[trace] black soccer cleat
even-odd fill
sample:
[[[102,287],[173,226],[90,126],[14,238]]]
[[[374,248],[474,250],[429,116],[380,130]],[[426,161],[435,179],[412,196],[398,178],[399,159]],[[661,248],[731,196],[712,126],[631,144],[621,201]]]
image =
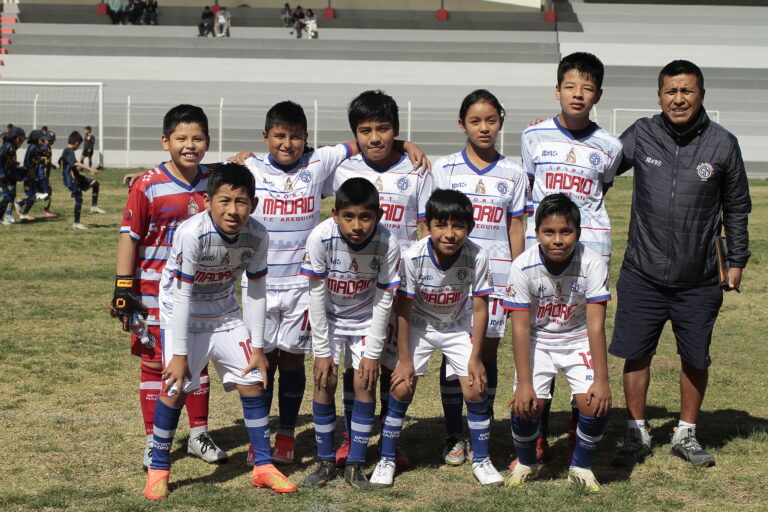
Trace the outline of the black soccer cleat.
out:
[[[334,460],[329,460],[321,459],[316,465],[310,474],[307,475],[302,482],[302,486],[313,487],[322,487],[332,480],[336,477],[336,468]]]
[[[367,489],[370,485],[369,481],[365,473],[362,463],[351,463],[347,462],[345,469],[344,476],[345,481],[353,488],[361,490]]]

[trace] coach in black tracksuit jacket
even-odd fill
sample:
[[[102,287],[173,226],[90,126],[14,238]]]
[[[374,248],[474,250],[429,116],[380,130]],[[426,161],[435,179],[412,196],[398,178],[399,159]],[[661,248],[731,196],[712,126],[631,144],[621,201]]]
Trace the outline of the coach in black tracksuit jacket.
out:
[[[645,424],[645,405],[650,376],[650,365],[664,324],[671,319],[681,361],[681,407],[680,422],[673,436],[671,453],[696,466],[713,466],[714,457],[701,448],[695,437],[695,426],[707,383],[711,334],[723,299],[715,251],[715,240],[724,226],[727,237],[729,270],[727,290],[738,289],[743,269],[749,259],[747,221],[751,205],[745,169],[736,137],[709,119],[702,105],[704,96],[703,77],[698,67],[687,61],[673,61],[659,74],[659,102],[663,114],[638,120],[621,135],[624,157],[618,173],[634,168],[633,198],[627,247],[617,286],[618,304],[610,353],[626,359],[623,378],[628,412],[628,431],[624,446],[614,460],[615,465],[631,465],[650,454],[650,441]]]

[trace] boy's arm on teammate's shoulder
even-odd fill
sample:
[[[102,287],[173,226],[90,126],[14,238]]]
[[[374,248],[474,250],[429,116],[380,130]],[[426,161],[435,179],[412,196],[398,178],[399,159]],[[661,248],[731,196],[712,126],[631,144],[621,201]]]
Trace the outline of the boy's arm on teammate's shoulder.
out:
[[[404,141],[397,139],[394,142],[394,149],[406,154],[413,165],[413,170],[421,170],[422,173],[431,173],[431,163],[424,152],[415,144],[409,141]]]
[[[594,381],[587,393],[587,405],[592,408],[595,417],[601,417],[608,413],[612,404],[612,397],[608,379],[607,356],[605,326],[606,302],[587,303],[586,310],[586,318],[590,352],[589,360],[594,372]]]
[[[256,156],[256,154],[250,151],[241,151],[235,155],[228,157],[226,161],[230,163],[235,163],[239,165],[245,165],[245,163],[248,159]]]

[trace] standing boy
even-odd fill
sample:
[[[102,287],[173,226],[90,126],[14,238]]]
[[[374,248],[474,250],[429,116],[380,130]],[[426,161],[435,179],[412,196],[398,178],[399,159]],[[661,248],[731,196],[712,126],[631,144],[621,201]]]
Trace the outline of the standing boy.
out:
[[[421,173],[411,165],[403,152],[396,147],[395,140],[399,132],[398,106],[393,98],[380,91],[364,91],[353,100],[348,109],[349,124],[361,153],[343,162],[336,171],[331,187],[326,189],[325,196],[331,195],[342,183],[353,177],[363,177],[372,183],[379,194],[379,200],[383,213],[381,223],[389,229],[399,242],[402,254],[417,240],[417,230],[419,222],[424,217],[424,207],[433,187],[431,173]],[[391,371],[397,362],[396,323],[393,314],[388,330],[388,334],[381,360],[382,365],[380,395],[381,405],[381,419],[386,416]],[[352,387],[352,369],[344,373],[344,402],[346,421],[348,431],[353,392]],[[348,438],[337,453],[337,462],[342,466],[349,446]],[[399,453],[398,466],[407,467],[408,461],[404,454]]]
[[[81,163],[84,163],[86,158],[88,158],[89,164],[87,165],[92,166],[92,160],[95,144],[95,137],[92,132],[91,126],[86,126],[84,129],[84,140],[83,149],[81,157]]]
[[[78,150],[83,139],[79,132],[73,131],[69,136],[67,146],[62,153],[59,162],[65,186],[71,191],[71,197],[75,200],[74,213],[74,219],[73,228],[79,230],[85,230],[89,228],[80,223],[80,218],[83,199],[83,192],[91,189],[92,193],[90,213],[105,213],[105,211],[98,207],[98,197],[100,185],[98,181],[87,178],[80,174],[79,169],[84,169],[89,171],[93,176],[99,172],[97,169],[87,166],[77,161],[75,152]]]
[[[33,130],[30,134],[28,141],[28,145],[24,160],[24,189],[26,197],[16,202],[16,207],[20,220],[33,220],[34,218],[29,213],[37,198],[45,199],[48,194],[39,195],[38,192],[47,188],[45,182],[45,169],[46,161],[44,153],[47,142],[43,137],[44,133],[39,130]]]
[[[26,134],[22,128],[10,125],[7,132],[4,134],[2,145],[0,148],[0,194],[2,194],[0,201],[0,215],[4,216],[2,223],[4,225],[9,225],[16,222],[12,214],[7,212],[8,208],[15,203],[17,181],[20,176],[22,171],[16,158],[16,152],[23,142]]]
[[[204,209],[203,194],[206,189],[209,171],[200,164],[209,146],[207,117],[201,108],[190,105],[179,105],[168,111],[163,120],[162,146],[170,154],[170,160],[141,175],[133,185],[124,211],[117,251],[116,283],[112,307],[121,320],[124,330],[128,332],[132,316],[138,313],[145,317],[149,333],[156,341],[153,346],[146,346],[135,335],[131,335],[131,353],[141,358],[139,394],[146,435],[143,466],[148,467],[151,459],[153,424],[156,403],[162,386],[161,376],[162,346],[158,297],[160,278],[168,257],[175,232],[181,222]],[[210,463],[218,463],[227,461],[227,454],[215,444],[208,433],[209,378],[206,367],[200,376],[201,388],[187,399],[186,403],[190,426],[188,452]]]
[[[153,434],[153,453],[144,494],[147,499],[157,500],[167,497],[170,468],[170,451],[182,406],[187,395],[200,388],[200,373],[212,359],[226,391],[237,389],[240,394],[245,425],[256,455],[252,481],[256,487],[267,487],[281,493],[297,491],[297,487],[272,465],[269,448],[268,400],[265,379],[267,363],[262,350],[265,312],[265,289],[263,277],[267,274],[267,256],[268,236],[266,229],[250,216],[255,206],[253,177],[243,166],[230,164],[221,167],[210,177],[205,198],[206,211],[193,216],[178,227],[162,277],[160,291],[160,307],[165,368],[162,375],[165,385],[156,407]],[[243,273],[252,281],[246,297],[250,313],[243,321],[234,285]]]
[[[395,289],[399,286],[397,271],[400,258],[399,244],[393,233],[379,223],[383,215],[377,189],[363,177],[347,180],[337,191],[332,216],[314,229],[307,240],[307,253],[301,271],[310,278],[310,321],[313,329],[314,377],[313,413],[319,462],[302,484],[309,486],[323,486],[336,475],[334,441],[336,417],[335,395],[340,354],[345,349],[354,369],[354,394],[350,434],[351,443],[344,475],[345,480],[354,488],[361,489],[368,487],[369,483],[364,471],[365,454],[374,419],[376,382]]]
[[[589,53],[577,52],[563,58],[558,65],[556,94],[562,110],[557,116],[530,127],[523,132],[521,145],[522,163],[531,180],[532,204],[529,208],[534,213],[540,202],[549,194],[564,193],[578,206],[583,220],[581,243],[603,257],[606,264],[610,265],[611,245],[611,226],[604,202],[605,193],[612,184],[618,166],[622,159],[622,146],[619,140],[590,120],[590,112],[601,98],[604,66],[597,57]],[[541,436],[537,442],[537,454],[540,463],[548,458],[548,421],[550,401],[542,416]],[[536,245],[534,214],[528,216],[526,236],[526,249]],[[572,405],[572,416],[569,422],[569,454],[573,447],[578,409]]]
[[[472,463],[473,474],[482,485],[502,485],[503,479],[494,467],[489,456],[490,417],[486,394],[487,378],[481,357],[488,319],[488,296],[494,291],[487,252],[467,238],[475,224],[472,203],[462,192],[439,189],[434,191],[426,205],[426,225],[429,235],[412,245],[403,258],[398,306],[398,362],[392,374],[388,411],[382,431],[381,458],[371,478],[371,485],[393,486],[396,447],[406,412],[414,395],[418,377],[426,374],[428,361],[435,350],[440,349],[454,374],[458,376],[466,405],[471,442],[474,452]]]
[[[517,486],[537,477],[539,472],[536,450],[541,412],[551,397],[551,388],[554,377],[561,369],[571,385],[572,396],[579,409],[576,443],[569,471],[568,482],[583,486],[590,492],[599,492],[600,486],[590,468],[607,424],[607,414],[611,405],[611,394],[608,381],[604,322],[607,302],[610,298],[607,266],[600,256],[579,242],[580,232],[580,210],[565,194],[553,194],[544,198],[537,207],[535,227],[539,243],[519,256],[512,264],[504,307],[512,311],[513,341],[516,368],[514,393],[510,402],[512,433],[518,456],[506,485]]]

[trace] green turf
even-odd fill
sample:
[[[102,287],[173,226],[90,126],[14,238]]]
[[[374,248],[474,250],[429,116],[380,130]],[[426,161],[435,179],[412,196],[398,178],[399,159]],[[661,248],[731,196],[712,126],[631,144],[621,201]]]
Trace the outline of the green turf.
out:
[[[353,493],[340,478],[323,490],[305,490],[285,497],[252,487],[244,464],[247,445],[237,396],[224,393],[213,378],[210,426],[214,437],[230,454],[230,463],[216,467],[186,456],[187,421],[183,415],[173,452],[172,494],[164,503],[147,503],[141,495],[145,477],[140,465],[144,438],[138,399],[139,362],[129,355],[128,339],[106,311],[112,294],[116,238],[127,189],[118,183],[123,171],[108,170],[101,174],[103,216],[84,212],[82,221],[92,229],[78,233],[72,229],[72,201],[57,179],[52,208],[63,215],[59,218],[1,227],[0,388],[0,510],[158,510],[395,511],[408,510],[452,512],[535,508],[536,512],[576,510],[612,511],[665,510],[765,510],[768,499],[764,476],[768,473],[768,402],[763,398],[768,360],[765,345],[768,274],[763,263],[768,245],[768,182],[752,180],[751,248],[754,254],[745,273],[741,294],[728,294],[714,334],[710,385],[699,424],[699,438],[717,457],[717,467],[705,470],[692,469],[667,455],[670,432],[678,415],[678,361],[668,329],[654,363],[648,412],[656,455],[634,470],[613,470],[607,464],[623,436],[625,415],[620,381],[621,361],[611,357],[609,363],[615,409],[594,469],[605,488],[598,496],[584,495],[565,483],[567,388],[559,378],[551,422],[553,457],[541,480],[522,489],[483,489],[472,479],[470,466],[449,467],[438,464],[443,435],[436,369],[422,380],[401,440],[414,468],[397,475],[394,489]],[[492,456],[498,468],[505,467],[512,448],[506,404],[511,392],[513,361],[509,342],[500,349],[500,381],[492,433]],[[606,203],[614,226],[612,276],[614,283],[626,242],[631,179],[619,178]],[[296,437],[300,462],[285,472],[299,482],[312,464],[314,445],[309,397],[306,393]],[[609,307],[608,334],[612,331],[613,302]],[[369,460],[375,460],[375,447],[369,449]]]

